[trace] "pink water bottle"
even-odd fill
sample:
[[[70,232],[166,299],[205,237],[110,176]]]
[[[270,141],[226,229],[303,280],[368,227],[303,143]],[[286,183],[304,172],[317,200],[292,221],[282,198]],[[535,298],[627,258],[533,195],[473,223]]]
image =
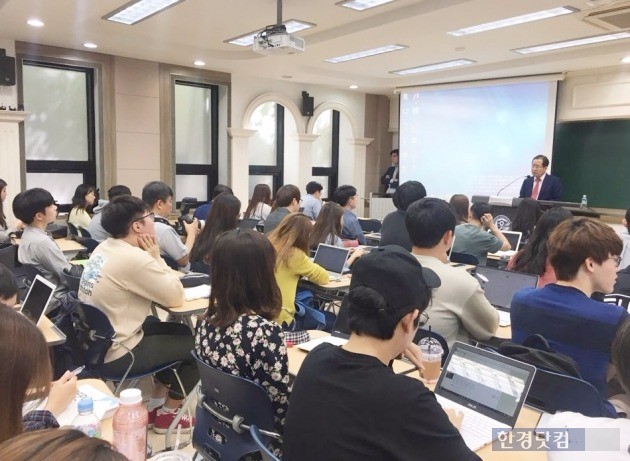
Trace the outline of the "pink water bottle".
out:
[[[148,413],[142,402],[141,390],[137,389],[128,389],[121,392],[120,397],[120,405],[113,418],[113,443],[116,450],[128,458],[129,461],[146,461],[147,437]]]

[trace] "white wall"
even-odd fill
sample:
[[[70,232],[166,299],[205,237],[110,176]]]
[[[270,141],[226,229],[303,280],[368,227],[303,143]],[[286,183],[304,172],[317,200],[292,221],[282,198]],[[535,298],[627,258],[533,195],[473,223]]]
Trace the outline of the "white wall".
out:
[[[8,107],[17,105],[17,85],[12,86],[0,86],[0,105]],[[10,57],[15,57],[15,42],[12,40],[0,39],[0,48],[6,49],[6,55]]]

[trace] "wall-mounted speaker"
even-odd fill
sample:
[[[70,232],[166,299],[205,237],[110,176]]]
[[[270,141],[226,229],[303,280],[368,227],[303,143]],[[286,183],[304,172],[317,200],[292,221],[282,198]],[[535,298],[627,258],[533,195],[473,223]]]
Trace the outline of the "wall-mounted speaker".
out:
[[[12,86],[16,84],[16,69],[15,65],[16,61],[14,57],[4,56],[0,56],[0,85],[5,86]]]
[[[314,107],[314,97],[309,96],[309,93],[305,91],[302,91],[302,115],[305,116],[311,116],[313,115]]]

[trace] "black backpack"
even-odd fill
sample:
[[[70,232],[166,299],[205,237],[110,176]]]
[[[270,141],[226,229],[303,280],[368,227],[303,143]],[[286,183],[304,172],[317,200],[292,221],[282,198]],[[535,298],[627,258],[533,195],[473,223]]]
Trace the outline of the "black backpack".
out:
[[[541,334],[536,334],[528,337],[522,344],[518,344],[510,342],[503,342],[499,347],[497,351],[502,355],[512,358],[519,361],[533,365],[537,368],[556,373],[582,379],[577,362],[570,357],[552,349],[545,338]]]

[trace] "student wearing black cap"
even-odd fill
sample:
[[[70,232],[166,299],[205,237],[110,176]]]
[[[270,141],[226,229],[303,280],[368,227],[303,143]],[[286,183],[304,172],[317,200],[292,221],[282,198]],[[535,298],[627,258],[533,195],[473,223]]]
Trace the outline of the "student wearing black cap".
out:
[[[426,320],[425,310],[431,299],[431,289],[439,287],[440,281],[435,273],[423,267],[410,253],[397,246],[386,246],[374,250],[355,262],[348,300],[348,326],[352,333],[347,343],[342,348],[325,343],[317,347],[307,355],[294,384],[284,431],[283,457],[285,461],[353,460],[362,461],[394,459],[399,460],[479,460],[477,456],[470,451],[431,391],[420,381],[408,376],[395,374],[388,364],[403,352],[410,348],[418,326]]]

